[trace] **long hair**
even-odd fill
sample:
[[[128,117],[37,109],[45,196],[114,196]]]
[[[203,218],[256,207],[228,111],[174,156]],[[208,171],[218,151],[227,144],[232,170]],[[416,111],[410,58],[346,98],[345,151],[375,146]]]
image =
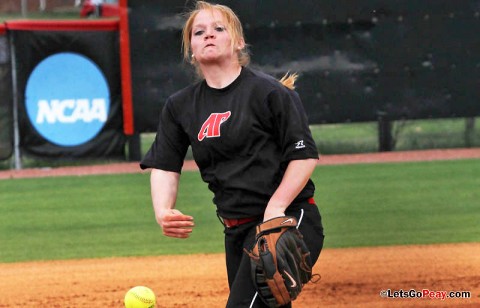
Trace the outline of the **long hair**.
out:
[[[250,55],[248,49],[248,45],[246,44],[242,25],[239,18],[232,9],[224,5],[217,4],[213,4],[203,1],[197,1],[194,8],[185,14],[186,20],[182,30],[182,48],[184,60],[188,63],[192,64],[195,68],[198,76],[202,77],[202,74],[197,63],[191,54],[191,38],[194,19],[201,10],[215,10],[221,13],[226,22],[226,27],[231,37],[231,49],[237,53],[238,63],[242,66],[247,66],[250,62]],[[295,89],[295,82],[298,77],[298,73],[287,73],[278,81],[291,90]],[[235,51],[235,42],[239,42],[244,41],[244,48]]]

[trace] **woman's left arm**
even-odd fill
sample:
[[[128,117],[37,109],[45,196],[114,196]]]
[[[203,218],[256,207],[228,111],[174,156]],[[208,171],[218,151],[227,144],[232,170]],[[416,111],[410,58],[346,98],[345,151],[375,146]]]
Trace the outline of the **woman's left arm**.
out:
[[[317,164],[318,159],[311,158],[311,159],[294,160],[290,161],[281,182],[279,186],[270,199],[266,208],[264,215],[264,221],[281,216],[285,216],[285,211],[288,207],[302,190],[311,176]]]

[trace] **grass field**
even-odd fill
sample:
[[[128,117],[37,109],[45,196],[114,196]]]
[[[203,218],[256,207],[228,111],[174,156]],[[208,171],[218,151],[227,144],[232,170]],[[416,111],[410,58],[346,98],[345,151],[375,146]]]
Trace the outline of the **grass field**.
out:
[[[476,119],[477,125],[470,130],[466,129],[466,119],[455,118],[457,119],[441,119],[393,121],[392,133],[395,143],[394,150],[398,151],[427,149],[450,148],[480,147],[480,125],[478,125],[478,119]],[[312,126],[312,133],[319,149],[324,154],[333,154],[356,153],[374,152],[378,151],[378,128],[376,122],[367,122],[363,123],[327,124]]]
[[[184,172],[182,176],[177,208],[195,217],[197,225],[191,239],[177,240],[164,237],[155,222],[150,201],[148,174],[136,174],[0,180],[0,246],[0,262],[121,256],[137,256],[180,253],[223,252],[223,238],[222,227],[218,221],[211,201],[212,195],[200,178],[198,172]],[[322,212],[326,236],[326,247],[343,247],[464,242],[479,241],[478,229],[480,198],[480,165],[478,160],[437,161],[436,162],[327,166],[317,167],[313,177],[317,187],[316,200]]]
[[[466,119],[460,118],[454,119],[417,120],[403,121],[395,121],[392,128],[395,141],[394,151],[451,148],[480,147],[480,131],[479,118],[475,119],[476,123],[471,131],[466,130]],[[344,154],[377,152],[379,148],[378,139],[378,128],[376,122],[366,122],[364,123],[324,124],[311,126],[312,135],[316,143],[319,150],[322,154]],[[146,153],[154,138],[154,133],[142,133],[141,152]],[[189,152],[187,157],[191,158],[191,153]]]
[[[49,19],[47,20],[56,19],[80,19],[80,13],[81,7],[73,7],[73,0],[71,5],[64,6],[60,6],[56,7],[49,11],[30,11],[26,12],[26,16],[22,14],[21,10],[14,12],[7,13],[3,12],[0,12],[0,22],[3,22],[11,20],[26,19]]]

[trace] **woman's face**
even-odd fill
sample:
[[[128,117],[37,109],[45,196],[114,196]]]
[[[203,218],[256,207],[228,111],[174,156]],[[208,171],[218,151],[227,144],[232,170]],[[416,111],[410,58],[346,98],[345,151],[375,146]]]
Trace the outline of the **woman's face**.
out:
[[[202,64],[206,64],[215,62],[219,63],[225,61],[230,61],[237,58],[237,56],[232,49],[232,39],[230,34],[227,29],[225,20],[220,12],[216,10],[201,10],[196,16],[193,22],[191,36],[191,49],[196,61]]]

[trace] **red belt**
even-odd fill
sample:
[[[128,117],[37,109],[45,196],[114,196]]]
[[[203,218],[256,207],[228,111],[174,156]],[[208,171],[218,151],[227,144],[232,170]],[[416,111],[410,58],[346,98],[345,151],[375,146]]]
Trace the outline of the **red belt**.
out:
[[[229,228],[235,227],[238,226],[260,219],[260,217],[245,217],[247,218],[233,219],[221,218],[221,220],[226,227]],[[314,205],[316,204],[314,198],[312,197],[308,199],[308,203]]]
[[[245,224],[246,223],[261,219],[259,218],[261,217],[246,217],[248,218],[232,219],[222,218],[222,220],[224,224],[227,228],[230,228]]]

